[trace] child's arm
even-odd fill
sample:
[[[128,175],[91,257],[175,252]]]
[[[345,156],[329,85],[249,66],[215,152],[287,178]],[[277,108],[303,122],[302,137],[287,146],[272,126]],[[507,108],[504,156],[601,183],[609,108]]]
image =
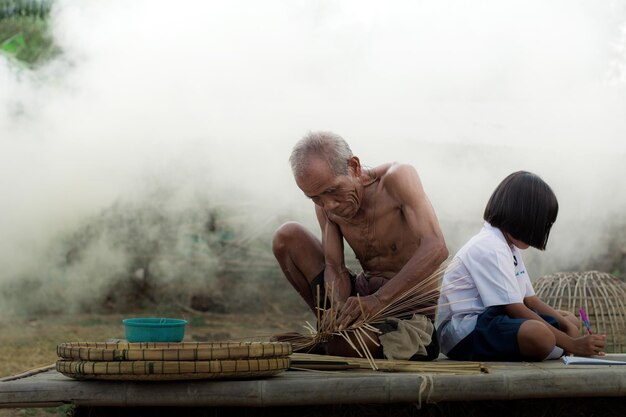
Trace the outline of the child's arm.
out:
[[[523,303],[516,303],[514,304],[504,305],[505,311],[510,317],[537,320],[543,322],[555,336],[557,346],[561,347],[565,352],[581,356],[604,355],[605,335],[589,335],[577,338],[573,338],[549,324]]]
[[[535,296],[524,297],[524,304],[529,308],[536,311],[538,313],[545,314],[554,317],[558,322],[561,330],[570,336],[575,337],[580,336],[578,328],[561,314],[550,306],[541,300],[538,296],[534,295]]]

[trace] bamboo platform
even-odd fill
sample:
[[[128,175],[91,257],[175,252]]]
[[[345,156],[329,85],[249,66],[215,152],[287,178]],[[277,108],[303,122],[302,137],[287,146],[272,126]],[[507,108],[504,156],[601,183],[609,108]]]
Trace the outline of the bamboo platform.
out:
[[[142,382],[136,381],[79,381],[65,376],[52,369],[0,380],[0,407],[51,407],[66,404],[97,407],[104,406],[204,406],[255,407],[354,404],[429,403],[463,401],[508,400],[539,398],[611,397],[626,397],[626,366],[588,365],[566,365],[560,360],[537,363],[483,363],[484,373],[381,372],[364,369],[350,369],[331,371],[290,370],[269,378],[249,380],[211,380]],[[608,359],[626,360],[626,355],[607,355]]]

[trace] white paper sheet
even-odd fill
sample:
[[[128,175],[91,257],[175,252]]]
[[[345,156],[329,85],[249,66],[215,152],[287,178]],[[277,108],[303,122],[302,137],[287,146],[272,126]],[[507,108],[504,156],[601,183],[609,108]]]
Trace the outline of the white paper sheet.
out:
[[[568,356],[563,356],[562,360],[564,364],[569,365],[626,365],[626,361],[595,358],[584,357]]]

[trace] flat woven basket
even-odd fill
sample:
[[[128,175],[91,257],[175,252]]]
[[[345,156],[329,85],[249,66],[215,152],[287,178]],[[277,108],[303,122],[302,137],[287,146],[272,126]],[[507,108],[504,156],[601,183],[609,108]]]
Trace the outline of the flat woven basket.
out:
[[[626,284],[610,274],[596,271],[587,271],[585,272],[563,272],[545,276],[537,280],[534,284],[535,291],[542,300],[555,309],[570,311],[580,318],[579,308],[584,308],[594,333],[607,334],[605,352],[610,353],[626,353]],[[586,330],[581,321],[580,334],[586,334]]]
[[[59,360],[56,364],[56,370],[64,375],[78,379],[127,380],[161,381],[174,380],[209,379],[244,379],[266,377],[275,375],[289,368],[291,360],[287,357],[278,357],[276,358],[264,358],[241,360],[182,361],[103,361],[105,362]]]
[[[271,376],[289,368],[291,360],[287,357],[292,353],[291,344],[279,342],[232,342],[194,343],[188,342],[178,343],[74,342],[57,345],[57,353],[60,359],[56,364],[57,371],[69,377],[80,379],[135,380],[147,380],[151,381],[166,380],[255,378]]]
[[[270,358],[287,356],[292,353],[291,343],[278,342],[194,342],[172,343],[115,343],[93,342],[74,342],[70,343],[63,343],[57,346],[57,355],[62,359],[93,361],[134,361],[139,360],[144,361],[148,360],[169,361],[195,361],[233,359]]]

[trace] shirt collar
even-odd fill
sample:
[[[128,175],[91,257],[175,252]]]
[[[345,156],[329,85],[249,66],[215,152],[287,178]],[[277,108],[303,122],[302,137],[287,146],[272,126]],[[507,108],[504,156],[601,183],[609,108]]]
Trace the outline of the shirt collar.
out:
[[[483,229],[495,235],[496,236],[505,243],[505,244],[510,247],[514,245],[509,245],[502,231],[498,228],[493,226],[485,220],[483,227]]]

